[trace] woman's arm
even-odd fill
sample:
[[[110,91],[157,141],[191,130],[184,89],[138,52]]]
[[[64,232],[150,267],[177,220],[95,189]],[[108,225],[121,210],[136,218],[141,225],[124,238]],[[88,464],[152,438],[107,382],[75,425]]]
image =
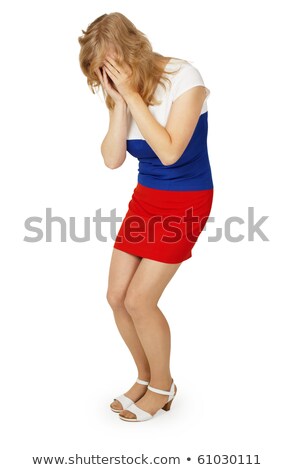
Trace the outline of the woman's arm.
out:
[[[108,168],[115,169],[122,165],[126,157],[126,147],[127,125],[127,106],[125,102],[119,102],[121,103],[116,103],[113,109],[109,109],[109,128],[107,133],[101,145],[101,151],[105,164]]]
[[[124,67],[118,65],[114,57],[107,56],[104,62],[103,69],[103,74],[107,75],[111,78],[120,94],[124,99],[143,137],[161,161],[163,165],[170,165],[175,163],[181,156],[188,144],[196,127],[206,95],[206,87],[201,84],[194,85],[176,97],[172,104],[167,123],[165,127],[160,124],[152,114],[137,90],[134,90],[131,83],[131,69],[126,63]]]
[[[124,67],[118,65],[113,57],[106,57],[103,67],[103,75],[109,75],[121,95],[124,99],[143,137],[158,157],[163,165],[171,165],[179,159],[190,141],[198,121],[204,101],[206,97],[206,87],[201,85],[196,85],[188,89],[180,95],[173,101],[166,126],[162,126],[155,118],[136,89],[135,91],[131,84],[131,69],[126,63]]]
[[[185,92],[174,101],[171,108],[166,126],[164,127],[156,120],[146,105],[138,92],[130,92],[124,95],[125,100],[136,123],[142,135],[164,165],[170,165],[176,162],[181,156],[188,144],[192,136],[198,121],[206,95],[205,86],[196,86]]]
[[[108,131],[101,145],[101,152],[105,164],[108,168],[115,169],[121,166],[126,158],[126,141],[127,135],[128,113],[127,105],[120,93],[111,86],[107,78],[105,70],[101,71],[98,67],[96,73],[104,90],[111,96],[114,102],[114,108],[109,110],[109,126]]]

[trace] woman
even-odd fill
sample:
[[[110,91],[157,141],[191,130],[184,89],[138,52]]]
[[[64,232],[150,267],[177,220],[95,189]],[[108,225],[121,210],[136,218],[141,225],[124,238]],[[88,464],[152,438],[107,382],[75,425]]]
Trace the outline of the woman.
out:
[[[165,288],[184,260],[192,256],[191,251],[205,225],[211,209],[213,196],[213,184],[207,149],[207,107],[206,100],[210,92],[205,86],[198,70],[189,62],[172,57],[166,57],[154,52],[148,39],[121,13],[116,12],[102,15],[90,24],[79,40],[81,46],[80,57],[80,66],[92,91],[101,84],[109,112],[109,128],[101,146],[101,152],[106,166],[112,169],[120,167],[125,160],[127,151],[139,160],[138,183],[134,190],[125,216],[114,243],[108,282],[107,299],[113,311],[115,321],[121,335],[132,355],[138,371],[138,378],[128,391],[114,399],[110,406],[124,421],[144,421],[153,417],[160,409],[169,410],[177,390],[170,371],[170,354],[171,342],[169,324],[157,304]]]

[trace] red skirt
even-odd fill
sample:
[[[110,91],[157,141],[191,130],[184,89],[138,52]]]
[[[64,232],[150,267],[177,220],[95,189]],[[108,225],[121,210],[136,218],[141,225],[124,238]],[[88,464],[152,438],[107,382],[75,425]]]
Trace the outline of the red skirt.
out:
[[[186,191],[179,191],[155,189],[144,186],[138,183],[133,192],[132,197],[128,205],[128,209],[116,237],[113,247],[123,251],[143,258],[147,258],[166,263],[180,263],[192,256],[192,249],[205,225],[210,213],[213,199],[213,189]]]

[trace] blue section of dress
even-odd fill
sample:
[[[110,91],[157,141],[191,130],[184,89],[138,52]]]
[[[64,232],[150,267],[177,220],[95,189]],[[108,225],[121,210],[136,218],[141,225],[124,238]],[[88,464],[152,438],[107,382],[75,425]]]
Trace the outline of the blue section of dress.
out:
[[[187,191],[213,189],[213,182],[207,147],[208,121],[208,113],[206,110],[199,118],[192,136],[185,150],[181,156],[174,164],[168,165],[163,165],[159,158],[144,139],[127,139],[127,151],[139,160],[138,175],[138,182],[141,184],[150,188],[166,190]]]

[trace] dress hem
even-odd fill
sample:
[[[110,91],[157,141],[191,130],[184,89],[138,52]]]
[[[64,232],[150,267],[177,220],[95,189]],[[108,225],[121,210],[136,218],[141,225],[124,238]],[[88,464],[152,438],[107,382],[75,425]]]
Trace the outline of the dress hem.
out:
[[[187,257],[180,261],[169,261],[152,257],[151,256],[141,255],[137,253],[132,252],[126,249],[123,249],[123,247],[119,247],[115,244],[114,243],[113,248],[114,248],[124,252],[132,255],[137,256],[143,259],[143,258],[150,259],[154,261],[156,261],[169,264],[178,264],[191,258],[192,257],[192,253]]]

